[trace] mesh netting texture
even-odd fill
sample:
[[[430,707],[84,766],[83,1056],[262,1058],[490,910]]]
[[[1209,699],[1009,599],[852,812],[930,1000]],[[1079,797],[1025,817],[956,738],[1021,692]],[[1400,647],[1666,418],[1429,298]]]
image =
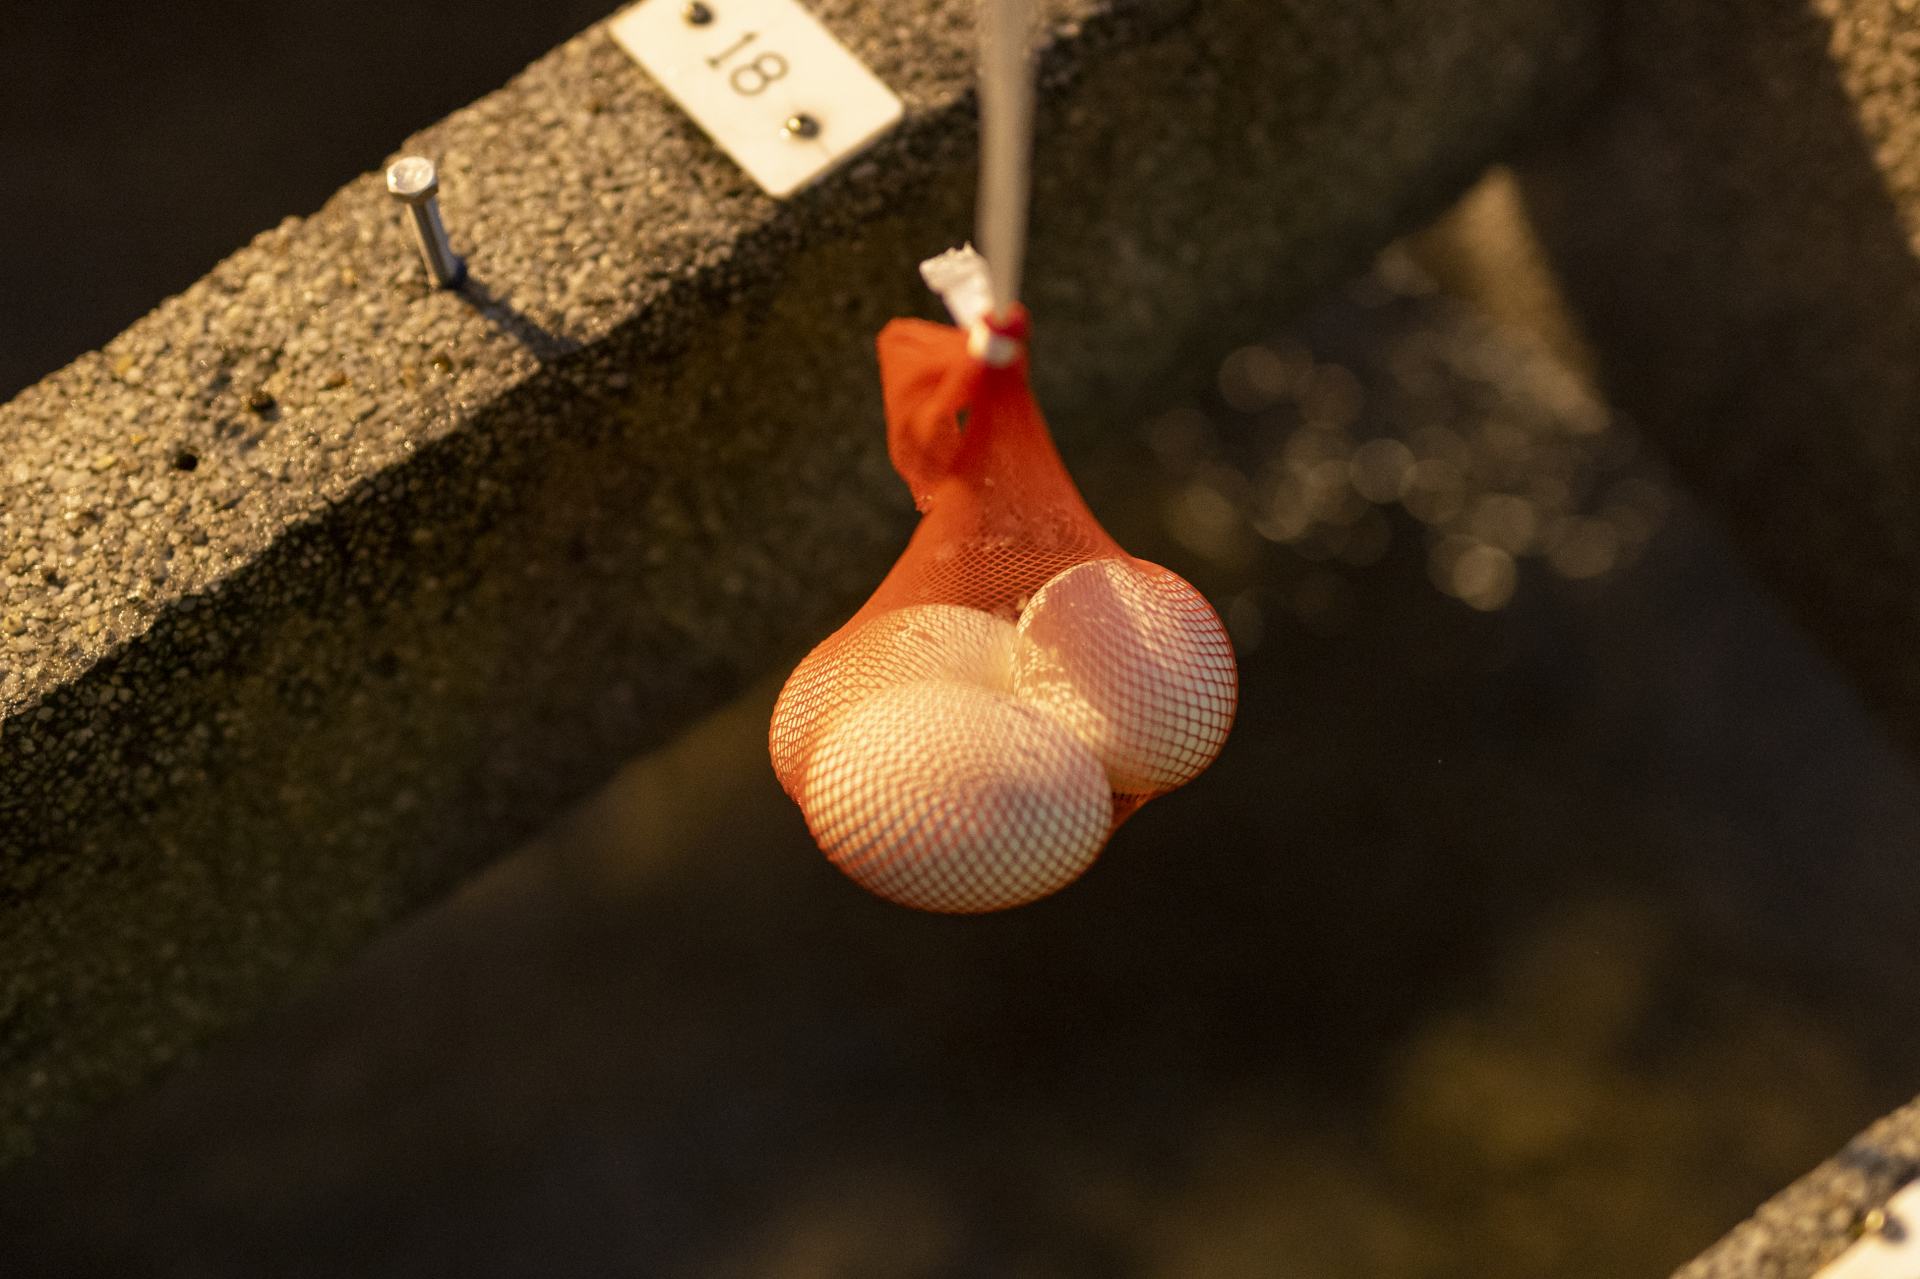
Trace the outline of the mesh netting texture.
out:
[[[778,697],[769,733],[774,770],[830,861],[863,887],[898,904],[939,913],[978,913],[1022,905],[1056,892],[1086,871],[1117,826],[1145,802],[1198,776],[1223,748],[1237,704],[1237,671],[1226,630],[1205,598],[1177,574],[1127,554],[1098,524],[1066,472],[1028,387],[1022,315],[996,334],[1016,354],[1004,364],[989,361],[963,330],[914,320],[891,322],[878,340],[891,458],[923,515],[906,550],[865,606],[799,664]]]

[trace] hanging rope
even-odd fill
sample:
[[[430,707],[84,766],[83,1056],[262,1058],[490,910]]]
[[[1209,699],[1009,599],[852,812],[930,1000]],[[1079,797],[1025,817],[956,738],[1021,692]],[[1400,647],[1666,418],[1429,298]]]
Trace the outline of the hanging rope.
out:
[[[1033,0],[981,0],[980,84],[982,160],[977,212],[977,238],[988,264],[993,316],[1006,321],[1020,300],[1029,219],[1034,95],[1032,47]]]

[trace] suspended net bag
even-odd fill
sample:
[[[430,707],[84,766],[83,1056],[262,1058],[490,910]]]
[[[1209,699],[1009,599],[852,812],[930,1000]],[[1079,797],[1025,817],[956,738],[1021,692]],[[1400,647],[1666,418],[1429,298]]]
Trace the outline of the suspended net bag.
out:
[[[1016,307],[969,330],[913,320],[889,323],[878,342],[891,459],[923,515],[905,552],[864,607],[800,663],[781,692],[769,731],[774,768],[828,859],[863,887],[901,905],[945,913],[978,913],[1022,905],[1065,887],[1091,864],[1115,828],[1143,803],[1194,778],[1218,755],[1229,733],[1237,702],[1237,673],[1230,643],[1217,614],[1193,587],[1166,568],[1129,556],[1095,520],[1063,466],[1028,386],[1025,314]]]

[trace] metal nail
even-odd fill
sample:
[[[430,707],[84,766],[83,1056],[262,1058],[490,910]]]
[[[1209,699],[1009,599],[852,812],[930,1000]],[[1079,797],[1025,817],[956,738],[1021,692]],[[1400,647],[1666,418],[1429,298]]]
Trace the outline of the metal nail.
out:
[[[425,265],[440,288],[456,288],[465,277],[465,264],[451,249],[437,203],[438,180],[435,162],[423,156],[406,156],[395,162],[386,172],[389,193],[408,208],[412,227]]]
[[[707,4],[702,3],[698,0],[693,0],[683,8],[683,18],[689,25],[703,26],[713,22],[714,12]]]
[[[782,127],[783,134],[790,139],[803,140],[811,140],[818,137],[823,128],[817,118],[807,113],[796,113],[786,119]]]

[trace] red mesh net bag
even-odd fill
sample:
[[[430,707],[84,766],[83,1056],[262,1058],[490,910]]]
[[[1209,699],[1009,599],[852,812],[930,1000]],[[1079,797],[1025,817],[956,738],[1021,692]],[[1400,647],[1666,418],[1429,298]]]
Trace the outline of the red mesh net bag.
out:
[[[780,694],[769,731],[773,766],[825,854],[848,876],[882,898],[927,911],[977,914],[1032,902],[1071,883],[1093,862],[1115,828],[1143,803],[1189,781],[1213,762],[1227,738],[1237,703],[1237,672],[1228,636],[1207,600],[1175,573],[1128,555],[1095,520],[1067,473],[1028,387],[1023,311],[965,330],[914,320],[894,320],[878,341],[891,460],[923,516],[905,552],[866,604],[798,666]]]

